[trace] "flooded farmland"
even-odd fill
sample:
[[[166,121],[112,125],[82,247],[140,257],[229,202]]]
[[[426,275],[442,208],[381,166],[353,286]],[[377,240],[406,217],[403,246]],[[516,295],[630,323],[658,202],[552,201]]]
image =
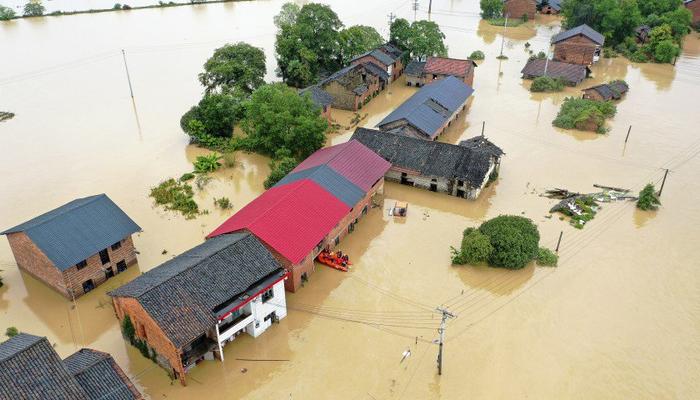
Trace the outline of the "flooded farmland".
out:
[[[479,21],[477,1],[434,0],[432,18],[443,28],[451,57],[464,58],[477,49],[487,53],[475,72],[475,93],[467,111],[440,139],[451,143],[480,134],[485,120],[485,135],[506,151],[498,181],[473,202],[387,182],[382,207],[372,209],[340,246],[355,262],[348,274],[319,266],[304,289],[288,296],[289,316],[257,339],[244,335],[225,348],[226,362],[205,361],[190,372],[187,388],[171,382],[165,372],[124,342],[106,292],[195,245],[224,220],[262,192],[269,159],[255,154],[238,154],[236,167],[221,169],[195,199],[210,213],[191,220],[155,207],[147,192],[161,180],[188,172],[195,157],[207,152],[189,145],[179,126],[180,116],[202,95],[196,76],[212,50],[228,42],[245,41],[266,50],[269,80],[275,80],[273,18],[282,1],[255,1],[0,22],[0,110],[17,114],[0,125],[0,228],[8,228],[77,197],[106,193],[144,229],[134,237],[140,263],[73,303],[17,269],[7,241],[0,238],[0,268],[5,284],[0,290],[0,331],[11,325],[25,332],[46,336],[63,358],[83,346],[109,352],[149,398],[343,399],[586,398],[688,399],[700,397],[700,250],[699,115],[694,100],[700,87],[700,34],[689,34],[676,65],[633,64],[622,58],[604,59],[594,66],[588,86],[613,79],[625,79],[631,87],[605,135],[556,129],[550,124],[565,96],[579,96],[579,87],[555,94],[532,94],[519,72],[527,60],[526,41],[535,52],[545,50],[560,21],[548,16],[507,31]],[[517,271],[450,265],[449,245],[458,245],[462,229],[503,213],[525,215],[538,224],[544,245],[552,248],[563,230],[560,265],[556,268],[527,267]],[[670,169],[659,212],[639,212],[632,203],[610,203],[581,231],[556,218],[545,218],[554,202],[538,195],[553,186],[584,192],[599,184],[641,189],[646,182],[660,183],[665,167]],[[410,2],[333,1],[328,1],[346,25],[369,24],[388,36],[387,13],[413,20]],[[372,127],[415,91],[399,80],[362,109],[360,126]],[[444,372],[439,377],[436,367],[438,315],[430,310],[444,304],[458,315],[447,323]],[[409,216],[403,222],[387,217],[387,210],[396,200],[409,202]],[[132,103],[120,49],[124,48],[135,93]],[[230,197],[234,210],[214,209],[213,197]],[[329,136],[329,145],[346,141],[353,132],[344,130]],[[353,115],[334,111],[335,118],[345,127]],[[418,18],[426,18],[427,2],[422,0]],[[411,349],[411,357],[400,363],[404,350]],[[502,46],[508,60],[496,60]]]

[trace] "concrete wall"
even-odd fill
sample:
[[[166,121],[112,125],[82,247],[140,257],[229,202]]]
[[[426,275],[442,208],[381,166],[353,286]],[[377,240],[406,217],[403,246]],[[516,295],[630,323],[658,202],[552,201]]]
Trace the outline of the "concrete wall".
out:
[[[254,321],[246,329],[246,333],[254,337],[257,337],[270,327],[273,321],[271,319],[265,320],[273,311],[279,320],[287,316],[286,300],[283,280],[272,286],[273,297],[264,303],[262,300],[262,294],[259,295],[246,306],[250,306],[250,311]]]
[[[536,7],[536,0],[507,0],[504,5],[504,15],[514,19],[519,19],[523,17],[523,15],[527,15],[529,20],[535,19]]]
[[[596,50],[599,46],[594,42],[581,34],[555,44],[553,60],[560,61],[568,63],[584,65],[591,65],[594,61],[594,57]]]

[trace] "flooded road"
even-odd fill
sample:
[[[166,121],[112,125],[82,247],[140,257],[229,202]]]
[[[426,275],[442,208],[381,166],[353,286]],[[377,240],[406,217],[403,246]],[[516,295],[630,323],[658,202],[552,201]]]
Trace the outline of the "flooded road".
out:
[[[226,362],[204,362],[192,371],[187,388],[172,384],[165,373],[123,341],[106,292],[197,244],[224,219],[260,194],[269,170],[265,156],[239,154],[236,167],[222,169],[195,199],[211,213],[189,220],[154,207],[147,191],[161,180],[192,170],[191,162],[206,151],[189,146],[178,119],[202,94],[195,76],[213,49],[227,42],[244,41],[264,48],[268,61],[268,80],[275,80],[273,15],[280,9],[281,1],[260,1],[0,22],[0,110],[15,112],[15,118],[0,124],[0,228],[12,226],[77,197],[105,192],[145,230],[135,237],[140,263],[72,304],[34,279],[18,271],[6,240],[0,240],[0,267],[5,284],[0,290],[0,331],[9,326],[48,337],[63,357],[84,346],[110,352],[150,398],[187,399],[204,397],[266,399],[340,398],[344,399],[591,398],[689,399],[700,397],[700,277],[700,248],[695,244],[700,233],[698,112],[694,101],[700,86],[700,34],[688,35],[678,65],[631,64],[622,58],[604,59],[593,67],[593,78],[584,85],[623,78],[631,85],[605,135],[556,129],[550,124],[565,96],[579,96],[579,88],[556,94],[532,94],[518,73],[527,60],[526,41],[534,52],[545,50],[560,22],[549,16],[507,31],[479,21],[477,1],[435,0],[432,17],[444,30],[451,57],[464,58],[477,48],[487,54],[475,72],[475,94],[467,112],[440,139],[451,143],[480,134],[484,120],[486,136],[506,151],[499,179],[474,202],[387,183],[383,207],[373,208],[341,246],[356,263],[346,274],[320,267],[303,290],[288,296],[289,316],[255,340],[244,335],[225,349]],[[526,215],[539,225],[543,244],[553,248],[560,231],[564,231],[559,268],[528,267],[519,271],[450,266],[449,245],[458,245],[462,229],[503,213]],[[656,214],[637,211],[632,203],[610,204],[581,232],[547,213],[553,202],[538,195],[552,186],[590,192],[594,183],[640,189],[646,182],[661,182],[663,167],[671,169],[662,197],[663,206]],[[386,14],[413,19],[409,2],[330,1],[345,24],[369,24],[387,36]],[[415,91],[397,82],[362,109],[360,126],[371,127]],[[435,364],[438,315],[430,310],[443,304],[459,315],[447,324],[444,373],[438,377]],[[410,203],[406,221],[390,219],[385,212],[397,199]],[[125,49],[135,96],[132,104],[120,50]],[[234,210],[215,210],[213,197],[229,196]],[[329,143],[344,142],[352,131],[329,134]],[[353,114],[333,111],[337,121],[346,127]],[[413,355],[400,364],[401,354],[409,347]],[[497,61],[502,42],[508,60]],[[623,143],[629,126],[633,126],[628,144]],[[238,358],[289,361],[243,361]]]

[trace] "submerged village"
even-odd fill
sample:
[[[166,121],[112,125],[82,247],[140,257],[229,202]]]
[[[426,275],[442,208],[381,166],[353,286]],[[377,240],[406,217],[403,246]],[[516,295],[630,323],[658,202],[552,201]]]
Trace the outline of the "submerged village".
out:
[[[0,399],[179,399],[202,398],[301,399],[623,398],[688,399],[700,396],[699,278],[700,252],[691,238],[700,233],[698,113],[691,100],[700,81],[700,0],[522,0],[355,2],[274,1],[111,4],[89,11],[62,1],[1,4],[2,49],[9,57],[0,69],[0,144],[5,185],[0,196],[0,334]]]

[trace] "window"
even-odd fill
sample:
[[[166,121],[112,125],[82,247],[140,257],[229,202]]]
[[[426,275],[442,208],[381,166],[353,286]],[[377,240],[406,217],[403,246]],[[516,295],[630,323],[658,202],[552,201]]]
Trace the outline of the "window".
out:
[[[82,285],[84,293],[86,293],[94,289],[95,287],[94,283],[91,279],[82,283]]]
[[[108,279],[114,276],[115,275],[114,272],[113,268],[110,267],[106,269],[105,272],[106,279]]]
[[[119,273],[124,271],[127,269],[127,265],[125,261],[126,260],[122,260],[118,262],[116,266],[117,268],[117,273]]]
[[[121,246],[121,241],[120,241],[118,242],[117,242],[112,245],[111,244],[111,249],[114,251],[119,249]]]
[[[272,320],[272,322],[277,322],[277,317],[275,312],[274,311],[264,317],[264,321],[267,322],[268,320]]]
[[[267,302],[268,301],[274,297],[274,295],[273,288],[271,288],[267,290],[262,294],[262,299],[263,303]]]
[[[334,241],[334,242],[336,246],[338,245],[340,240],[339,236],[335,238]]]
[[[100,259],[103,265],[109,263],[110,261],[109,255],[107,249],[104,249],[99,252]]]
[[[462,186],[464,185],[464,181],[462,180],[458,180],[457,183],[458,181],[458,186]]]
[[[76,264],[77,271],[78,270],[80,270],[86,267],[87,265],[87,261],[85,260],[83,260]]]

